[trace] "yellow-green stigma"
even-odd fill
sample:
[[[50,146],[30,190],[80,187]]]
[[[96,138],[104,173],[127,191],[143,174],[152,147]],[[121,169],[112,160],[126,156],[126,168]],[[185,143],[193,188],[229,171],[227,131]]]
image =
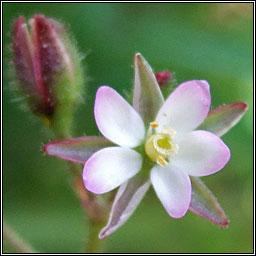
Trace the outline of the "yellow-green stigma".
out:
[[[175,134],[175,131],[171,129],[163,129],[163,133],[158,133],[151,135],[145,144],[145,149],[146,153],[151,160],[156,162],[160,165],[164,167],[167,166],[168,162],[167,161],[171,155],[177,152],[178,148],[176,144],[175,143],[174,144],[172,139]],[[155,126],[155,121],[151,123]],[[156,127],[151,127],[154,128]]]

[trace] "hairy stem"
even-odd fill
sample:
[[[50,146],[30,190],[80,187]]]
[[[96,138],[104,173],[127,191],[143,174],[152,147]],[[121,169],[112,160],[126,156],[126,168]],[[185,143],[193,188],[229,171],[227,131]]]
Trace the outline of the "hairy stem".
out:
[[[37,253],[30,245],[23,241],[15,231],[4,221],[3,224],[3,237],[5,242],[17,253],[33,253],[33,254]]]

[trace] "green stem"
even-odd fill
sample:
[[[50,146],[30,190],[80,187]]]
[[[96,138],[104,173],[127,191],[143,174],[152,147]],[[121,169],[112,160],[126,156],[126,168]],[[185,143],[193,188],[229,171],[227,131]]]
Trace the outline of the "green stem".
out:
[[[85,190],[84,186],[80,187],[81,179],[81,165],[73,162],[68,161],[68,165],[74,179],[75,187],[77,194],[80,199],[82,207],[86,211],[89,216],[89,237],[87,243],[87,248],[86,253],[98,253],[102,251],[103,241],[98,238],[99,231],[101,230],[105,221],[104,214],[105,216],[105,207],[102,207],[97,201],[95,195],[92,194]],[[70,129],[61,125],[56,127],[52,127],[54,132],[57,139],[64,139],[72,137]]]
[[[14,249],[16,253],[33,253],[33,254],[37,253],[32,247],[22,240],[16,232],[4,221],[3,224],[3,235],[4,239],[9,246],[13,249]]]
[[[70,170],[71,171],[73,176],[76,177],[81,177],[82,173],[81,175],[81,164],[79,164],[72,162],[68,161],[68,165]]]
[[[103,226],[103,223],[101,222],[96,222],[91,219],[89,219],[90,232],[88,241],[87,242],[87,253],[101,253],[103,249],[104,240],[100,240],[98,237],[98,235]]]
[[[105,218],[104,217],[103,207],[98,203],[95,196],[89,192],[85,190],[83,184],[81,185],[82,182],[81,177],[81,169],[80,165],[72,162],[68,162],[69,167],[73,175],[74,180],[75,184],[75,188],[78,196],[79,196],[83,209],[86,211],[89,216],[89,235],[87,243],[87,248],[86,253],[98,253],[102,252],[102,249],[103,241],[98,238],[99,231],[102,229],[104,222]]]

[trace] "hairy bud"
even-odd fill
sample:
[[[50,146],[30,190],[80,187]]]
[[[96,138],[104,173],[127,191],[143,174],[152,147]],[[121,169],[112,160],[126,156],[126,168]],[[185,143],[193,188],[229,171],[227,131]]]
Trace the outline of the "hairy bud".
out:
[[[65,29],[60,23],[52,19],[46,17],[40,14],[36,14],[33,18],[29,20],[29,27],[27,24],[24,17],[19,17],[14,23],[12,39],[13,62],[16,78],[19,84],[19,87],[26,96],[30,107],[33,113],[41,115],[47,118],[52,125],[62,129],[64,128],[58,126],[68,126],[70,125],[73,106],[77,101],[80,96],[81,89],[83,84],[83,73],[81,68],[79,55],[74,44],[69,38]]]

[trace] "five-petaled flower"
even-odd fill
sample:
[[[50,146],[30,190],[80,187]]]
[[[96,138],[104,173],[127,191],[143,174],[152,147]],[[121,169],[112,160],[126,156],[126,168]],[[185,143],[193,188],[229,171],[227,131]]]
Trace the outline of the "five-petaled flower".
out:
[[[99,194],[112,190],[120,185],[114,199],[107,224],[99,233],[99,239],[107,237],[125,223],[135,210],[152,183],[156,193],[171,217],[180,218],[189,210],[221,226],[227,226],[229,222],[222,208],[212,193],[197,176],[204,176],[212,174],[222,169],[230,158],[230,151],[220,138],[224,134],[239,121],[247,109],[247,104],[243,102],[237,102],[221,106],[209,112],[211,98],[208,83],[202,80],[185,82],[175,89],[165,102],[157,79],[152,69],[142,55],[137,53],[134,59],[134,68],[135,74],[132,107],[114,90],[107,86],[100,87],[96,95],[95,108],[95,118],[99,129],[105,137],[97,136],[88,136],[52,142],[46,145],[44,149],[47,154],[71,161],[85,163],[83,174],[84,185],[91,192]]]
[[[189,176],[206,176],[220,171],[230,159],[230,150],[217,135],[203,130],[195,130],[205,119],[209,111],[211,99],[208,82],[200,80],[195,80],[182,83],[171,94],[164,103],[150,124],[149,128],[145,126],[141,117],[128,102],[113,89],[107,86],[103,86],[98,89],[96,96],[94,112],[97,125],[101,133],[109,140],[118,146],[105,148],[93,154],[85,164],[83,174],[84,185],[90,191],[97,194],[105,193],[114,189],[139,173],[144,163],[151,161],[153,164],[148,176],[156,193],[169,215],[175,218],[180,218],[186,213],[189,207],[191,198],[191,184]]]

